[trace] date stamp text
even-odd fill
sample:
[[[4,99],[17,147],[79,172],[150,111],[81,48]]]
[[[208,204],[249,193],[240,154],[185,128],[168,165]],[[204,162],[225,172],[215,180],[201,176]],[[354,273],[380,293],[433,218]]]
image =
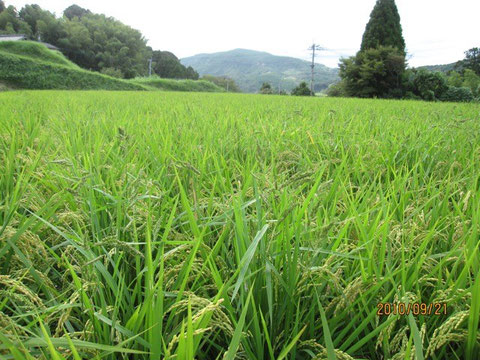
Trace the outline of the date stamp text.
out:
[[[415,316],[424,315],[447,315],[447,303],[406,303],[400,302],[398,303],[377,303],[377,316],[402,315],[407,315],[411,314]]]

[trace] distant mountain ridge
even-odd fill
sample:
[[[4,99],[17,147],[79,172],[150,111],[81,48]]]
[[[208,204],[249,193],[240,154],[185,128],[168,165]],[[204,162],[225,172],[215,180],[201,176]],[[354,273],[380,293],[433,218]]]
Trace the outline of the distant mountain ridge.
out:
[[[230,51],[220,52],[208,54],[200,54],[185,58],[180,60],[183,65],[193,67],[201,76],[205,75],[224,76],[232,78],[238,85],[243,92],[248,92],[253,93],[259,90],[263,82],[269,82],[275,90],[284,90],[289,92],[302,81],[306,81],[310,84],[310,62],[296,58],[284,56],[278,56],[265,52],[243,49],[235,49]],[[330,68],[321,64],[316,64],[315,69],[315,91],[318,92],[326,88],[331,84],[339,81],[338,73],[338,69],[334,68]]]
[[[422,66],[418,67],[418,69],[422,69],[435,72],[439,72],[446,73],[452,70],[455,70],[455,65],[456,67],[457,62],[449,64],[434,65],[430,65]]]

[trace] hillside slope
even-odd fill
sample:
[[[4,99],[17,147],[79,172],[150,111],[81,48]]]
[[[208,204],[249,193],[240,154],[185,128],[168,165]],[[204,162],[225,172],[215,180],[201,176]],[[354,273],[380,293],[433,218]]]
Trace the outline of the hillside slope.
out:
[[[142,85],[111,77],[102,74],[81,69],[76,65],[72,63],[59,53],[48,49],[43,45],[35,42],[2,42],[0,48],[0,82],[12,88],[31,89],[92,89],[115,90],[147,90]]]
[[[430,65],[422,66],[418,67],[418,69],[422,69],[430,71],[437,72],[447,73],[448,71],[455,70],[455,65],[458,63],[453,63],[449,64],[435,65]]]
[[[0,52],[27,57],[34,60],[46,62],[65,66],[77,69],[80,69],[80,67],[72,62],[67,58],[60,52],[51,50],[42,44],[36,42],[30,41],[2,41],[0,44]]]
[[[0,42],[0,91],[10,89],[63,89],[86,90],[153,90],[201,92],[223,92],[223,89],[210,82],[203,81],[164,79],[154,77],[126,80],[115,78],[96,72],[84,70],[69,60],[61,52],[49,50],[44,44],[28,41],[13,41],[11,42]]]
[[[310,62],[295,58],[283,56],[278,56],[263,52],[241,49],[236,49],[231,51],[208,54],[199,54],[194,56],[181,59],[182,64],[186,66],[191,66],[201,75],[227,76],[233,79],[239,86],[242,91],[247,92],[256,92],[260,89],[262,82],[269,82],[274,88],[289,91],[302,81],[310,81]],[[315,91],[319,91],[324,89],[332,83],[338,81],[338,69],[329,68],[321,64],[317,64],[315,70]]]

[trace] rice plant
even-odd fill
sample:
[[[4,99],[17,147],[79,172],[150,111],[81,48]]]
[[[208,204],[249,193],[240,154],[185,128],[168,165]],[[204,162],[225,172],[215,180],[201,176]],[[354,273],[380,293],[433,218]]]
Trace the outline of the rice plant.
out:
[[[233,94],[21,91],[0,94],[0,359],[477,359],[479,357],[480,273],[479,235],[480,207],[480,110],[478,105],[400,101],[279,97]],[[379,304],[442,304],[440,313],[394,314],[377,315]]]

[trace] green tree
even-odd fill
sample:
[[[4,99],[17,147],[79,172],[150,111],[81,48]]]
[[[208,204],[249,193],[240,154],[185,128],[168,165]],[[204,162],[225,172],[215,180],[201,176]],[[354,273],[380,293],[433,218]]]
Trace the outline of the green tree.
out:
[[[96,56],[92,49],[94,44],[89,32],[85,25],[79,21],[76,17],[73,21],[66,21],[64,26],[65,34],[55,45],[59,46],[64,54],[71,60],[80,66],[84,68],[95,70],[101,70],[97,65]]]
[[[441,99],[442,101],[459,102],[469,102],[474,100],[474,97],[472,92],[470,88],[465,87],[461,87],[449,86],[448,89],[443,95]]]
[[[75,17],[81,18],[82,16],[92,13],[88,10],[83,8],[75,4],[73,4],[64,10],[63,15],[65,17],[70,20],[71,20]]]
[[[480,76],[476,74],[473,70],[469,69],[465,69],[463,79],[464,77],[463,86],[468,88],[471,89],[472,93],[476,96],[480,95],[478,91],[480,84]]]
[[[125,78],[145,75],[147,71],[148,59],[151,54],[145,40],[140,32],[110,17],[101,14],[94,14],[85,9],[82,16],[73,16],[70,21],[66,15],[63,21],[65,34],[54,44],[61,48],[65,55],[80,66],[89,69],[100,71],[104,68],[111,68],[120,70]]]
[[[347,96],[359,97],[366,98],[370,97],[391,98],[397,98],[402,96],[402,79],[406,64],[404,55],[398,49],[391,47],[380,47],[376,49],[370,49],[358,52],[356,56],[348,58],[341,59],[340,66],[340,76],[344,82],[343,86]]]
[[[271,84],[264,82],[261,87],[260,89],[260,93],[263,94],[273,94],[273,90]]]
[[[397,48],[401,53],[405,54],[405,42],[402,34],[402,30],[399,13],[394,0],[377,0],[376,4],[370,16],[370,19],[366,26],[361,45],[361,51],[378,48],[379,46]]]
[[[190,79],[197,80],[199,77],[198,73],[191,67],[185,67],[173,53],[166,51],[161,51],[153,51],[152,56],[152,62],[153,60],[152,68],[154,73],[162,78],[185,79]]]
[[[15,7],[10,5],[1,12],[0,13],[0,34],[23,34],[29,37],[32,35],[32,31],[29,25],[19,17],[17,11]]]
[[[457,87],[461,87],[463,83],[463,79],[461,74],[459,72],[455,71],[451,71],[447,79],[448,84],[451,86]]]
[[[461,61],[462,67],[465,69],[469,69],[473,71],[478,75],[480,75],[480,48],[475,47],[465,52],[465,56],[464,60]]]
[[[412,81],[413,85],[413,90],[414,94],[425,100],[430,101],[441,100],[449,88],[447,81],[443,73],[437,72],[432,72],[425,70],[420,70],[415,73]]]
[[[347,97],[348,95],[346,89],[346,81],[342,80],[338,82],[330,85],[329,86],[326,91],[327,96],[332,97]]]
[[[399,98],[403,96],[404,90],[402,86],[406,66],[405,55],[405,42],[403,38],[399,14],[394,0],[377,0],[364,33],[360,50],[355,56],[348,58],[341,58],[340,63],[340,76],[342,80],[342,91],[346,96],[365,97]]]
[[[313,95],[315,94],[311,94],[310,88],[309,88],[307,83],[305,82],[301,82],[299,85],[292,90],[291,95],[296,96],[308,96]]]
[[[186,77],[184,78],[189,79],[197,80],[199,79],[199,75],[198,73],[193,67],[189,66],[186,69]]]
[[[37,38],[40,38],[41,41],[47,42],[53,44],[58,44],[59,39],[65,36],[64,22],[57,19],[45,18],[47,19],[37,20]]]
[[[146,45],[146,41],[140,32],[110,17],[100,14],[95,14],[76,5],[72,5],[65,9],[63,18],[56,18],[54,14],[42,9],[37,5],[26,5],[17,13],[15,7],[10,6],[6,9],[2,0],[0,2],[0,34],[24,34],[28,37],[35,40],[39,39],[57,46],[72,61],[84,68],[101,72],[115,76],[129,78],[146,75],[148,67],[148,59],[152,56],[153,50]],[[188,79],[198,79],[199,75],[192,67],[184,67],[172,53],[164,52],[157,52],[158,57],[153,61],[160,76],[166,77]]]
[[[55,18],[55,15],[45,10],[41,9],[39,5],[33,4],[35,5],[26,5],[19,11],[19,17],[29,25],[31,30],[31,37],[35,40],[40,39],[47,42],[56,42],[63,32],[61,22]]]

